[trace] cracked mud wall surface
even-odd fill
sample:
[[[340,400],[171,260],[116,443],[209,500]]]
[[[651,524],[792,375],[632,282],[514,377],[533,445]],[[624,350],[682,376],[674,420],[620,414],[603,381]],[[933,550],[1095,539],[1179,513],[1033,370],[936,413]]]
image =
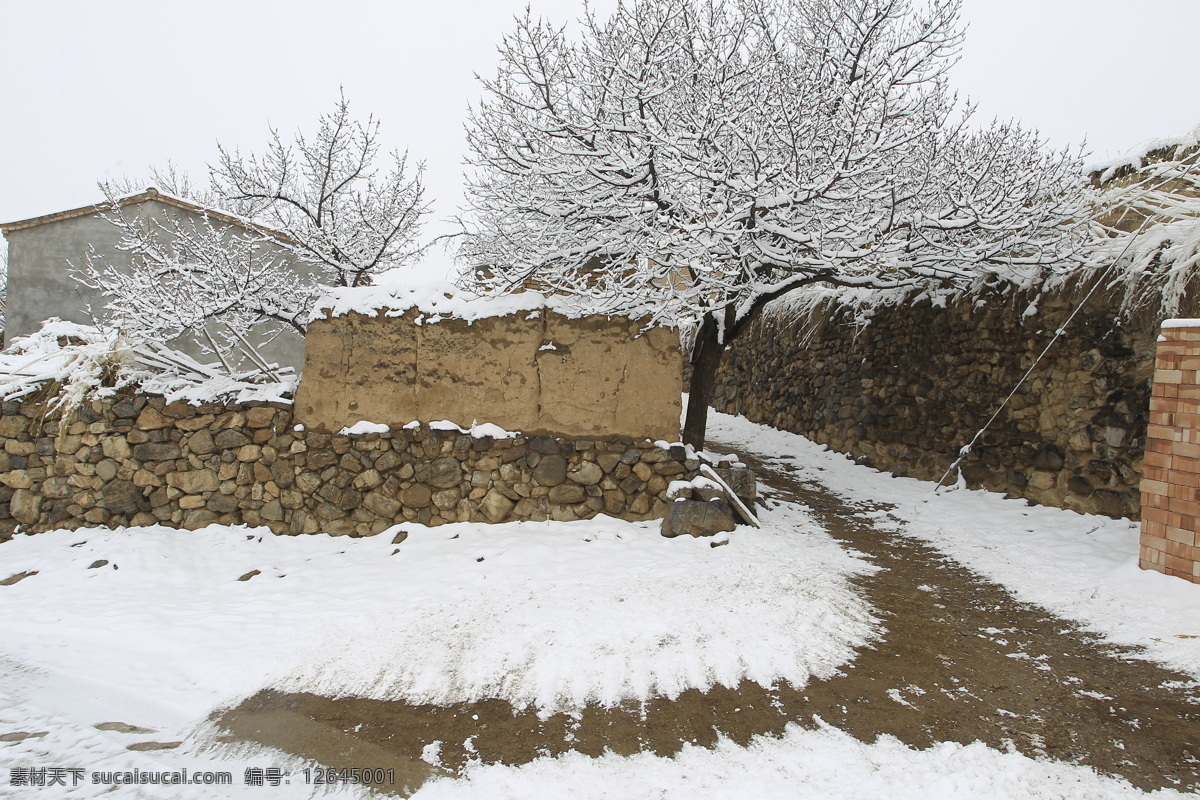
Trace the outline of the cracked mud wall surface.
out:
[[[399,318],[352,313],[313,322],[306,338],[306,365],[296,399],[296,419],[314,429],[335,431],[363,420],[394,425],[447,419],[465,427],[475,422],[489,422],[510,430],[578,437],[626,436],[674,441],[678,438],[683,366],[676,330],[656,327],[643,332],[639,320],[599,316],[572,318],[548,311],[482,319],[469,323],[460,319],[433,320],[411,309]]]

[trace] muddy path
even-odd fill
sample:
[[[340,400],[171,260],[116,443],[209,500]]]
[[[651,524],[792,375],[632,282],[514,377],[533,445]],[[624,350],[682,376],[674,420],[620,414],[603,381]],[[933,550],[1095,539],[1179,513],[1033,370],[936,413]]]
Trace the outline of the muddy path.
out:
[[[774,498],[803,503],[832,535],[882,568],[857,582],[859,589],[880,614],[886,633],[835,677],[797,689],[786,685],[767,690],[753,683],[614,708],[592,707],[543,719],[498,700],[445,707],[264,691],[216,718],[230,739],[258,741],[334,767],[391,765],[404,777],[386,789],[411,791],[432,774],[455,774],[470,760],[518,764],[571,750],[587,754],[652,752],[670,756],[687,743],[710,747],[722,736],[744,744],[756,735],[781,733],[788,722],[813,727],[816,717],[868,743],[887,733],[916,748],[940,741],[983,742],[995,748],[1089,765],[1104,773],[1123,776],[1138,788],[1200,790],[1200,698],[1184,676],[1136,659],[1034,606],[1017,602],[1003,588],[988,582],[923,543],[877,529],[861,512],[818,484],[798,481],[784,465],[752,463]],[[429,765],[432,745],[441,763]]]

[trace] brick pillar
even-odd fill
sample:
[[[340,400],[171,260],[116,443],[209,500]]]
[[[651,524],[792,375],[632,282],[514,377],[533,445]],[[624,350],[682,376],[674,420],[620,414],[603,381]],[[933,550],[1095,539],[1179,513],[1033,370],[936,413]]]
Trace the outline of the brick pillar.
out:
[[[1141,490],[1142,508],[1140,566],[1200,583],[1200,514],[1200,320],[1169,320],[1164,322],[1158,344]]]

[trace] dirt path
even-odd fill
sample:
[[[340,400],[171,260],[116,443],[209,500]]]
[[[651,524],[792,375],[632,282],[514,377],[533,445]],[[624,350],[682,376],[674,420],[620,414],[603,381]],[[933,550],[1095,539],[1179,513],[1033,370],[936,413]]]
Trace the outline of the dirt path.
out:
[[[924,747],[938,741],[983,742],[993,747],[1089,765],[1102,772],[1123,776],[1140,788],[1200,789],[1200,695],[1171,686],[1188,678],[1135,659],[1037,608],[1024,604],[922,543],[878,530],[858,511],[820,485],[796,481],[784,466],[754,465],[777,498],[804,503],[835,538],[867,556],[882,569],[858,583],[883,620],[887,633],[838,676],[797,689],[785,685],[769,691],[749,682],[735,689],[686,692],[679,699],[607,709],[596,708],[539,719],[534,713],[517,713],[503,700],[447,707],[262,692],[216,720],[234,738],[262,742],[335,767],[372,766],[384,756],[399,766],[409,791],[435,771],[455,773],[470,758],[514,764],[565,751],[674,754],[686,742],[710,746],[722,735],[743,744],[756,734],[780,733],[790,721],[812,727],[815,716],[867,742],[888,733],[913,746]],[[440,741],[441,767],[436,770],[420,759],[424,747]]]

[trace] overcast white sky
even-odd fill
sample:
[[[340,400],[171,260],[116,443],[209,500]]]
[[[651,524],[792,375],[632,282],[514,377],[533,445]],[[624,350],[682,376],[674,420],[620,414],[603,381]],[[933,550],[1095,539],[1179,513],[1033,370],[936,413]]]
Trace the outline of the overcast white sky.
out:
[[[212,0],[202,3],[72,0],[0,0],[0,221],[12,221],[99,201],[97,179],[144,176],[148,166],[173,161],[199,177],[215,153],[215,141],[257,151],[266,140],[268,123],[290,133],[332,107],[341,84],[357,113],[381,118],[385,142],[427,162],[429,191],[437,218],[451,217],[459,203],[464,111],[479,94],[473,75],[494,70],[496,44],[527,0],[374,0]],[[978,103],[980,118],[1018,119],[1060,145],[1087,140],[1096,157],[1117,156],[1145,139],[1179,134],[1200,123],[1200,90],[1193,42],[1200,25],[1200,0],[966,0],[964,15],[970,27],[963,57],[951,76],[956,87]],[[529,0],[534,12],[563,22],[577,18],[583,5],[576,0]],[[594,0],[595,8],[610,9],[616,0]]]

